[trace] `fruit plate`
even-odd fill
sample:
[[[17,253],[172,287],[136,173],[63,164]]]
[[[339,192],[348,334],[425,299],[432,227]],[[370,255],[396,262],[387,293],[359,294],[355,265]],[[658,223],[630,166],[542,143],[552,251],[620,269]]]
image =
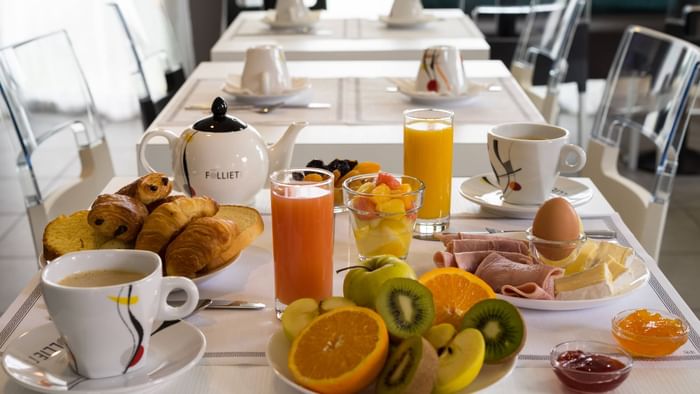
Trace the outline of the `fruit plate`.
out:
[[[650,277],[649,271],[645,264],[637,255],[633,255],[629,261],[628,265],[629,271],[617,280],[624,280],[623,284],[616,283],[615,285],[619,287],[614,295],[607,297],[594,299],[572,300],[539,300],[508,296],[497,294],[498,298],[504,299],[521,308],[541,310],[560,311],[567,311],[593,308],[603,306],[621,299],[633,293],[646,285]]]
[[[314,392],[294,382],[292,375],[288,368],[287,363],[288,354],[291,346],[283,331],[279,330],[274,334],[269,339],[266,351],[266,355],[268,363],[272,368],[277,376],[288,385],[299,392],[304,393],[313,394]],[[475,381],[458,393],[473,393],[490,387],[509,376],[515,367],[517,356],[506,363],[494,365],[484,365]],[[373,393],[374,389],[373,385],[367,388],[362,392]]]

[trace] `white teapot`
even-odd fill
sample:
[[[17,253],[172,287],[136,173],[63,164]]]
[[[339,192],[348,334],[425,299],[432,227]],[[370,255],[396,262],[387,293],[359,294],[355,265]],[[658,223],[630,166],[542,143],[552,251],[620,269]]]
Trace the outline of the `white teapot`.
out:
[[[179,135],[169,130],[159,129],[147,131],[141,138],[139,149],[139,159],[147,171],[155,171],[144,156],[147,143],[151,138],[159,136],[167,139],[172,152],[172,164],[175,188],[191,196],[206,195],[223,204],[251,204],[256,194],[266,183],[270,172],[289,167],[297,134],[309,124],[305,122],[294,122],[274,145],[268,148],[258,131],[253,127],[234,117],[227,115],[227,103],[222,97],[216,97],[211,106],[212,115],[199,120]]]

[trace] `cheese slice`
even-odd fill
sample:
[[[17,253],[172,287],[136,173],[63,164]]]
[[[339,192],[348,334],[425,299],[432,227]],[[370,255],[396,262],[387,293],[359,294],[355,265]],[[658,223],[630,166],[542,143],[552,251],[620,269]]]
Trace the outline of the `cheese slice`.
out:
[[[633,251],[631,248],[625,247],[615,243],[607,242],[600,242],[595,259],[589,261],[587,265],[587,269],[601,262],[605,262],[610,257],[626,267],[627,265],[627,259],[631,256]]]
[[[599,243],[591,240],[588,240],[580,247],[579,252],[574,261],[567,265],[565,271],[565,276],[577,273],[583,271],[587,263],[590,259],[595,258]]]
[[[614,281],[623,274],[628,271],[627,267],[620,262],[611,256],[609,254],[605,260],[604,260],[603,264],[607,265],[608,268],[612,276],[612,280]]]
[[[611,296],[614,292],[612,276],[607,264],[598,264],[590,269],[557,279],[554,282],[556,298],[562,300],[571,300],[601,298]]]

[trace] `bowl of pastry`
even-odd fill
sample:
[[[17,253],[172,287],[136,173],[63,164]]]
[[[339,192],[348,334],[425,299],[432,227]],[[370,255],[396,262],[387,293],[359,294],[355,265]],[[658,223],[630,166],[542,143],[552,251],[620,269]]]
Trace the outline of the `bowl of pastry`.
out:
[[[81,210],[68,215],[61,215],[54,219],[46,226],[43,236],[43,258],[47,262],[69,252],[94,249],[117,249],[130,248],[155,252],[162,257],[164,274],[170,276],[183,276],[194,279],[209,276],[233,263],[241,252],[263,232],[263,221],[258,211],[250,207],[235,205],[221,205],[209,197],[204,196],[188,197],[181,195],[172,195],[172,181],[162,173],[151,173],[140,178],[112,194],[98,195],[89,210]]]

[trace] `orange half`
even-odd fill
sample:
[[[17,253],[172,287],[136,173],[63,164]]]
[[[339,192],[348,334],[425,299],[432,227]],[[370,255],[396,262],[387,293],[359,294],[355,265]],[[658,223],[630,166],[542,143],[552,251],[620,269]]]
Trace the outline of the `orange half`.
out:
[[[348,393],[357,392],[371,383],[381,371],[388,352],[388,333],[384,322],[380,315],[368,308],[352,306],[335,309],[314,319],[294,340],[288,358],[288,366],[296,382],[308,388],[321,393]]]
[[[484,299],[496,297],[495,292],[487,283],[475,275],[455,267],[433,269],[420,277],[419,281],[424,285],[429,288],[432,293],[435,306],[436,316],[434,324],[449,323],[459,330],[465,313],[476,303]]]

